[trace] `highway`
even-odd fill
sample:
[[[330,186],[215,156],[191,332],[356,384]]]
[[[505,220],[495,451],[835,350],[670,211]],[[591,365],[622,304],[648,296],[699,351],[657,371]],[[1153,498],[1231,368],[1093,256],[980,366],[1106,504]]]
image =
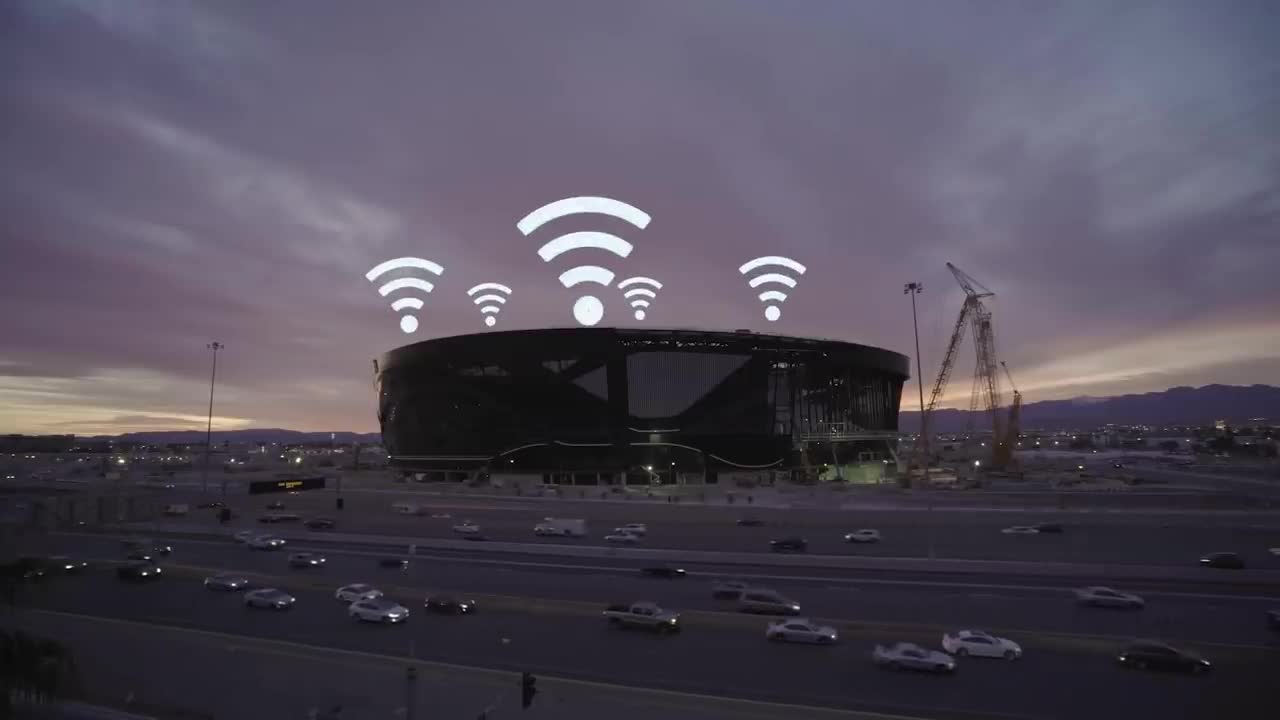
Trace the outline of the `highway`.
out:
[[[52,578],[24,598],[28,607],[136,621],[156,626],[151,632],[134,633],[148,643],[165,634],[164,625],[267,639],[545,675],[771,701],[941,717],[1078,718],[1261,718],[1274,716],[1272,683],[1280,667],[1273,654],[1263,659],[1223,651],[1210,675],[1199,677],[1167,676],[1123,670],[1115,665],[1110,650],[1031,650],[1018,662],[963,659],[956,678],[900,674],[877,670],[867,658],[873,641],[856,637],[832,647],[776,646],[763,640],[763,618],[755,629],[691,622],[683,634],[667,638],[609,629],[594,612],[572,613],[510,612],[483,608],[473,617],[437,617],[417,613],[405,626],[368,626],[351,621],[329,591],[286,586],[300,599],[295,609],[285,612],[246,610],[236,594],[207,592],[195,578],[172,576],[145,586],[126,585],[101,568],[82,577]],[[201,671],[212,679],[241,662],[233,641]],[[341,677],[331,684],[311,684],[317,696],[343,693]],[[407,592],[393,598],[417,611],[421,599]],[[292,660],[277,657],[273,664],[286,676]],[[265,666],[248,678],[273,676]],[[619,596],[635,586],[610,586]],[[883,641],[897,639],[886,628]],[[650,592],[662,601],[667,592]],[[245,677],[242,667],[230,677]],[[931,601],[945,606],[946,598]]]
[[[649,578],[638,573],[642,563],[626,559],[523,556],[488,552],[420,552],[405,572],[376,567],[378,557],[404,554],[406,547],[380,549],[348,544],[295,542],[289,550],[320,550],[329,560],[323,568],[288,570],[286,552],[251,551],[229,539],[209,540],[168,540],[175,552],[166,562],[203,568],[323,579],[332,587],[354,582],[393,584],[428,591],[451,591],[597,603],[650,599],[685,610],[732,611],[732,607],[711,598],[710,589],[715,579],[741,579],[782,592],[802,604],[806,615],[840,620],[1006,629],[1015,632],[1047,632],[1130,637],[1150,636],[1209,643],[1269,644],[1274,641],[1265,628],[1265,611],[1278,605],[1273,596],[1243,594],[1210,582],[1170,591],[1159,587],[1120,587],[1142,593],[1148,603],[1145,611],[1128,611],[1078,607],[1071,593],[1072,586],[1051,579],[983,574],[941,577],[927,572],[879,574],[817,568],[784,568],[763,566],[687,564],[688,576],[676,579]],[[106,536],[53,535],[26,545],[27,552],[71,553],[95,560],[121,559],[120,539]]]
[[[455,536],[452,525],[468,519],[480,525],[486,536],[495,541],[564,543],[563,539],[534,537],[532,527],[546,516],[585,518],[595,543],[616,526],[641,521],[650,527],[642,547],[754,552],[768,552],[769,540],[796,534],[809,540],[811,553],[898,557],[929,557],[1193,566],[1205,552],[1232,551],[1242,554],[1251,567],[1280,569],[1280,558],[1269,553],[1268,548],[1280,546],[1280,517],[1275,514],[1223,514],[988,511],[939,507],[932,511],[897,511],[763,508],[641,503],[605,503],[441,497],[410,493],[361,493],[345,495],[346,509],[336,511],[332,491],[281,496],[235,496],[228,501],[244,526],[272,529],[255,523],[272,499],[285,502],[287,512],[338,518],[342,532],[442,538]],[[1005,535],[1000,531],[1008,526],[1055,521],[1064,525],[1063,534]],[[884,537],[881,543],[856,545],[843,542],[845,534],[859,528],[878,528]],[[429,507],[428,515],[400,516],[391,510],[395,502],[417,502]],[[211,510],[193,512],[192,520],[209,528],[218,527]],[[764,527],[739,527],[736,520],[750,515],[764,521]]]

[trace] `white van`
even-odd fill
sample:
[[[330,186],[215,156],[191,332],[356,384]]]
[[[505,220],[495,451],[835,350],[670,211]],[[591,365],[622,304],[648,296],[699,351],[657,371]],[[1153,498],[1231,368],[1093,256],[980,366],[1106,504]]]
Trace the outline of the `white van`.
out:
[[[572,537],[582,537],[586,535],[585,519],[572,519],[547,517],[541,522],[534,526],[534,535],[545,536]]]

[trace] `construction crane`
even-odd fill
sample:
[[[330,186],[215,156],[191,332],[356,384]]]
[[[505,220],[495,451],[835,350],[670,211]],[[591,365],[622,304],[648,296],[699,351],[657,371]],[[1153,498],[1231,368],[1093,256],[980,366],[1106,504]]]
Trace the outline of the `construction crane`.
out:
[[[1000,364],[1004,371],[1013,395],[1006,425],[1006,434],[1001,438],[997,439],[993,452],[993,465],[1006,468],[1011,467],[1014,463],[1014,453],[1016,449],[1020,432],[1020,414],[1022,403],[1022,395],[1017,389],[1006,363],[1002,360]]]
[[[935,382],[921,422],[921,431],[917,441],[916,454],[923,468],[927,468],[929,457],[929,440],[933,412],[947,388],[957,355],[966,333],[972,330],[976,355],[973,392],[971,408],[975,410],[980,403],[990,416],[993,445],[998,448],[1006,435],[1000,411],[1002,405],[991,313],[982,300],[992,296],[996,294],[952,264],[947,262],[947,267],[963,290],[966,296],[949,341],[938,376]],[[997,454],[993,459],[996,467],[1003,467]]]

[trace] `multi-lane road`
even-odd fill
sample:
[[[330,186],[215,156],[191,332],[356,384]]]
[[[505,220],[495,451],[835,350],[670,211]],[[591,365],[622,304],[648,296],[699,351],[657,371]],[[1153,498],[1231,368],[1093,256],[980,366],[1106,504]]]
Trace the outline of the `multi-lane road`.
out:
[[[1279,666],[1274,658],[1254,651],[1218,650],[1214,671],[1205,677],[1161,676],[1123,670],[1114,663],[1113,651],[1065,643],[1059,648],[1033,646],[1020,661],[963,660],[956,678],[891,673],[874,668],[868,656],[874,639],[855,635],[832,647],[780,646],[764,641],[764,619],[740,626],[691,620],[682,635],[667,637],[613,630],[594,612],[544,612],[533,606],[527,611],[484,608],[470,617],[429,617],[420,611],[422,597],[409,586],[432,576],[398,579],[389,596],[417,611],[405,626],[367,626],[350,620],[326,583],[300,579],[282,582],[299,600],[288,612],[247,610],[238,594],[209,592],[195,576],[180,572],[155,583],[138,586],[120,583],[110,573],[99,571],[81,577],[52,579],[27,602],[42,609],[137,621],[158,635],[168,626],[515,671],[789,703],[914,714],[927,717],[1127,717],[1238,718],[1265,717],[1272,679]],[[650,597],[683,596],[676,583],[646,588]],[[334,586],[347,573],[330,562]],[[898,640],[893,629],[884,629],[882,641]],[[191,549],[177,546],[175,556]]]
[[[452,526],[470,519],[492,540],[524,543],[563,542],[562,538],[535,538],[532,527],[547,516],[583,518],[596,539],[624,523],[643,522],[650,526],[642,547],[742,552],[767,551],[770,540],[795,534],[807,539],[812,553],[877,556],[1147,564],[1194,566],[1201,554],[1216,551],[1240,552],[1251,566],[1280,570],[1280,558],[1268,550],[1280,546],[1280,516],[1257,513],[1130,513],[1034,511],[988,511],[940,506],[933,510],[869,511],[812,508],[801,511],[745,506],[704,506],[672,504],[449,498],[418,493],[370,492],[345,494],[345,510],[336,511],[332,491],[269,498],[239,495],[228,500],[243,522],[252,527],[271,499],[283,500],[287,512],[338,518],[341,531],[430,538],[453,537]],[[1066,531],[1060,534],[1005,535],[1005,527],[1060,522]],[[885,539],[877,544],[852,545],[844,542],[844,534],[860,528],[878,528]],[[391,506],[404,502],[418,503],[426,507],[425,515],[398,515]],[[218,526],[211,511],[198,511],[193,517],[210,528]],[[736,521],[749,516],[763,520],[764,527],[740,527]]]

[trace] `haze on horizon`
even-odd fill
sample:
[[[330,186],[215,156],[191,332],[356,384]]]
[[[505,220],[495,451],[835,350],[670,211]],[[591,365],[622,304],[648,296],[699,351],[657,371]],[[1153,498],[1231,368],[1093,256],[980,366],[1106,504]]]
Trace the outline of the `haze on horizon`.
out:
[[[1175,385],[1275,383],[1280,374],[1280,58],[1280,5],[1265,0],[1053,3],[721,0],[549,0],[355,3],[330,0],[213,3],[190,0],[15,0],[0,7],[0,339],[0,432],[92,434],[204,428],[211,340],[221,341],[214,428],[284,427],[302,430],[377,430],[370,359],[408,341],[486,330],[464,290],[481,281],[502,281],[515,291],[495,330],[569,325],[573,298],[514,223],[536,206],[574,194],[622,198],[653,215],[648,229],[626,233],[636,251],[615,270],[662,279],[665,286],[642,324],[613,296],[605,325],[737,329],[838,338],[914,354],[906,281],[922,281],[920,324],[926,386],[932,381],[963,296],[943,265],[952,261],[992,290],[997,346],[1028,401],[1158,390]],[[363,274],[380,261],[404,255],[427,257],[446,267],[411,337]],[[809,267],[777,323],[769,323],[736,267],[751,257],[792,256]],[[949,401],[967,405],[973,351],[965,348]],[[914,407],[914,378],[903,407]]]

